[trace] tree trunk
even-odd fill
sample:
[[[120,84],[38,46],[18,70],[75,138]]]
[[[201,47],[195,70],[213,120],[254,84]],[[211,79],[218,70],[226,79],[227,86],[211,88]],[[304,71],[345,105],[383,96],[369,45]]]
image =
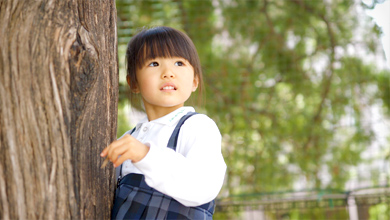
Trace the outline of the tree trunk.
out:
[[[112,205],[114,187],[114,174],[112,166],[100,170],[103,161],[99,155],[102,149],[116,138],[116,129],[118,86],[117,41],[116,32],[116,9],[114,0],[67,0],[0,0],[0,219],[108,219]]]

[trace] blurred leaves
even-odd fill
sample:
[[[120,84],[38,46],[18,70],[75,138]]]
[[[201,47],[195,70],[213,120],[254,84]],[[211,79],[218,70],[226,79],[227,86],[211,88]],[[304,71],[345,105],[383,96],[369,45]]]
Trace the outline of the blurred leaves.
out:
[[[117,0],[118,20],[118,31],[120,47],[124,47],[137,28],[144,26],[166,25],[185,31],[195,43],[203,66],[206,90],[205,105],[198,108],[214,119],[218,125],[223,136],[223,153],[228,165],[227,180],[221,195],[291,190],[296,182],[305,179],[307,188],[329,188],[342,189],[348,178],[348,169],[362,161],[361,153],[375,140],[374,131],[365,113],[375,104],[381,103],[388,120],[390,113],[390,75],[388,70],[379,70],[374,63],[367,62],[359,53],[364,53],[368,56],[377,56],[380,31],[377,26],[359,12],[361,4],[346,0],[324,1],[303,1],[299,0],[283,1],[241,1],[237,0],[191,1],[155,1]],[[121,102],[126,99],[125,83],[121,88]],[[321,177],[330,175],[330,181]],[[125,57],[121,53],[120,58],[122,63]]]

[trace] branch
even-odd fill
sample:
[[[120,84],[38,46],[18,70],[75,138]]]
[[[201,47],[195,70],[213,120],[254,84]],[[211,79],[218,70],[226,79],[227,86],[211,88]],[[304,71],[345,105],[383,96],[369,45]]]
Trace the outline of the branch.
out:
[[[333,65],[335,61],[335,52],[336,42],[333,30],[331,26],[331,24],[325,15],[320,13],[316,13],[316,11],[312,8],[306,5],[303,5],[303,8],[308,12],[312,14],[314,14],[318,16],[325,22],[330,39],[331,49],[330,63],[329,68],[329,72],[328,76],[325,80],[324,84],[324,89],[321,95],[321,101],[318,107],[317,111],[312,120],[311,127],[310,129],[308,129],[309,133],[307,142],[304,145],[304,149],[307,150],[314,137],[313,130],[312,128],[317,125],[321,122],[321,114],[323,110],[324,104],[329,94],[330,89],[332,80],[334,73],[334,69]],[[295,3],[301,5],[299,1],[297,0],[293,0],[291,1]]]

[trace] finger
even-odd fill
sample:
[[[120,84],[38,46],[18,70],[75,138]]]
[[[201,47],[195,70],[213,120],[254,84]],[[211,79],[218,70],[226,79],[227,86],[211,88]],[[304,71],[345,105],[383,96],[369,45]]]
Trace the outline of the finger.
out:
[[[107,155],[106,153],[107,157],[111,160],[110,161],[114,162],[112,161],[116,159],[117,158],[112,157],[113,153],[118,146],[120,146],[121,142],[118,140],[114,142],[109,145],[107,151]]]
[[[101,152],[100,156],[103,157],[105,157],[107,155],[109,148],[109,146],[108,146]]]
[[[120,139],[115,141],[111,143],[108,147],[109,148],[108,151],[107,155],[110,155],[110,158],[112,162],[113,160],[114,159],[116,160],[116,158],[114,158],[111,157],[112,153],[113,150],[120,146],[121,146],[126,143],[132,140],[133,137],[130,135],[126,134],[125,136]]]
[[[113,164],[115,168],[119,166],[125,161],[128,159],[129,159],[128,152],[127,152],[124,154],[116,160],[117,161]]]
[[[100,155],[101,157],[105,157],[109,152],[109,150],[113,147],[117,145],[119,140],[116,140],[114,141],[103,150]]]
[[[130,151],[130,147],[128,143],[126,143],[121,146],[116,147],[111,153],[110,156],[111,161],[115,164],[118,159],[118,157],[122,158],[123,156],[125,159],[129,159],[128,155],[126,158],[124,155],[125,153]]]

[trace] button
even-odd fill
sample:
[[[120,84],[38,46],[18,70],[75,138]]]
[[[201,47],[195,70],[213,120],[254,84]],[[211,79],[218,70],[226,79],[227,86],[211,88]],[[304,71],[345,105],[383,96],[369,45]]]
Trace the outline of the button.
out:
[[[144,127],[143,130],[145,133],[148,129],[148,127]]]

